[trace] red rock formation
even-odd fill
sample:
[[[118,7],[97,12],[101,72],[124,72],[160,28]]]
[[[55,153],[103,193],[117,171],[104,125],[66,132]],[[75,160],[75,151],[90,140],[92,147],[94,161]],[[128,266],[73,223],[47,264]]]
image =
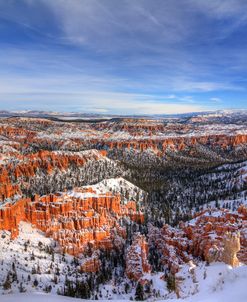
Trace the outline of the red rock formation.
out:
[[[28,202],[30,202],[30,199],[19,199],[17,202],[13,203],[7,203],[1,206],[0,209],[0,230],[6,230],[11,231],[11,237],[14,238],[18,235],[18,226],[20,221],[26,221],[25,208]]]
[[[240,250],[240,233],[234,234],[230,233],[226,233],[225,238],[224,236],[223,243],[224,247],[222,255],[222,261],[232,266],[232,267],[239,266],[239,261],[237,257],[237,254]]]
[[[138,281],[145,273],[149,273],[151,272],[151,268],[148,262],[148,245],[147,243],[144,235],[136,234],[132,244],[129,248],[127,252],[126,261],[126,274],[128,277],[130,279]]]
[[[223,135],[213,135],[189,137],[175,137],[162,139],[162,138],[144,140],[141,138],[137,140],[115,141],[101,142],[105,148],[110,149],[131,149],[129,148],[137,149],[143,151],[147,149],[151,149],[155,151],[155,152],[160,151],[164,153],[170,150],[173,151],[182,151],[186,149],[190,149],[197,145],[201,145],[210,146],[212,149],[219,148],[225,149],[230,148],[234,148],[240,145],[247,145],[247,134],[245,135],[237,135],[233,136]],[[91,143],[94,144],[93,140]]]
[[[0,201],[4,201],[6,198],[10,198],[14,196],[15,195],[20,194],[20,190],[18,185],[6,184],[1,184],[0,187]]]
[[[178,272],[181,264],[187,263],[195,257],[200,257],[209,262],[218,261],[222,261],[233,266],[238,265],[238,259],[246,264],[247,256],[247,237],[246,208],[242,206],[238,209],[238,213],[233,213],[227,210],[206,210],[201,213],[199,213],[192,223],[180,223],[180,230],[166,225],[161,229],[152,227],[149,231],[149,245],[156,248],[162,256],[161,259],[162,263],[167,266],[172,273]]]
[[[81,271],[85,273],[89,273],[91,272],[95,273],[95,272],[99,271],[101,265],[100,260],[96,257],[91,257],[93,258],[86,259],[81,266]]]
[[[83,252],[90,242],[95,249],[99,248],[112,249],[115,238],[111,229],[117,230],[117,234],[124,238],[126,232],[119,224],[117,220],[123,216],[127,216],[134,221],[142,223],[144,219],[144,214],[137,210],[135,202],[130,201],[125,205],[121,205],[119,195],[114,196],[110,193],[98,195],[90,188],[77,189],[78,196],[54,194],[40,197],[36,196],[33,201],[21,199],[12,203],[10,199],[22,194],[21,190],[29,190],[32,178],[41,176],[48,177],[56,173],[66,173],[71,166],[83,167],[89,160],[98,160],[110,150],[120,149],[124,151],[131,149],[142,152],[151,149],[154,154],[161,157],[172,153],[177,154],[181,153],[195,156],[201,155],[199,147],[203,146],[214,151],[232,150],[237,152],[243,149],[246,153],[247,134],[241,134],[237,131],[223,131],[217,127],[209,135],[205,135],[205,128],[186,124],[181,125],[176,123],[166,124],[160,121],[148,120],[124,120],[118,123],[108,122],[91,124],[87,123],[60,123],[39,119],[32,120],[28,119],[12,118],[0,124],[0,134],[5,141],[0,147],[1,156],[0,173],[0,229],[5,229],[11,231],[13,237],[18,236],[18,224],[20,220],[28,221],[44,232],[58,241],[62,249],[73,255],[77,255]],[[154,242],[161,254],[163,263],[167,265],[172,272],[176,272],[181,264],[188,261],[193,256],[199,256],[209,261],[213,257],[212,252],[219,253],[223,247],[223,239],[226,232],[240,231],[240,238],[241,248],[238,256],[241,261],[247,261],[247,234],[246,230],[247,212],[246,208],[242,207],[235,215],[224,210],[218,217],[212,213],[203,213],[199,214],[194,225],[184,225],[178,230],[166,226],[161,230],[153,230],[153,235],[149,239]],[[60,151],[56,152],[44,150],[52,148],[56,150],[79,150],[88,149],[93,147],[102,151],[85,154]],[[81,199],[80,194],[86,192],[91,194]],[[41,151],[34,153],[37,146]],[[93,263],[94,270],[97,265]],[[90,263],[85,267],[90,267]]]
[[[37,174],[47,175],[47,176],[51,175],[54,171],[64,173],[72,166],[77,166],[78,168],[84,166],[88,161],[92,160],[96,161],[100,159],[106,153],[104,152],[79,153],[40,151],[34,154],[21,155],[17,155],[15,160],[10,159],[6,161],[6,163],[0,166],[0,202],[5,200],[7,198],[11,198],[15,195],[22,195],[21,189],[19,188],[23,187],[27,188],[30,187],[30,179],[36,177]]]
[[[31,199],[20,199],[14,202],[2,204],[0,210],[0,230],[10,230],[13,238],[18,237],[18,225],[20,221],[27,221],[41,230],[58,242],[62,251],[72,255],[78,255],[86,251],[90,243],[92,250],[103,249],[111,249],[116,245],[120,245],[115,240],[116,235],[125,238],[127,233],[124,228],[120,226],[118,221],[120,217],[124,216],[132,218],[142,217],[142,213],[136,211],[136,207],[135,202],[131,201],[125,205],[122,205],[120,195],[113,195],[109,192],[102,194],[96,194],[92,187],[75,188],[73,192],[47,195],[40,197],[37,194],[32,202]],[[89,271],[92,266],[92,271],[97,271],[100,265],[97,259],[86,262],[82,268],[83,271]]]
[[[242,134],[239,133],[238,128],[228,130],[222,126],[213,127],[209,134],[205,135],[206,126],[201,126],[190,124],[165,124],[161,121],[157,120],[148,120],[126,119],[116,123],[112,122],[96,123],[97,124],[84,123],[83,125],[63,123],[56,123],[39,119],[32,120],[28,119],[13,118],[8,120],[8,124],[0,126],[0,134],[17,143],[22,145],[16,146],[17,150],[24,149],[28,149],[29,145],[34,143],[43,146],[55,145],[57,150],[65,148],[64,144],[65,140],[69,149],[81,150],[82,147],[103,149],[104,156],[107,150],[117,149],[132,149],[143,151],[151,148],[157,155],[163,155],[172,151],[181,152],[187,152],[196,155],[201,155],[197,148],[202,145],[213,150],[236,150],[243,145],[246,149],[247,139],[247,135],[241,127]],[[123,132],[125,139],[123,139],[119,132]],[[41,129],[49,130],[44,134]]]

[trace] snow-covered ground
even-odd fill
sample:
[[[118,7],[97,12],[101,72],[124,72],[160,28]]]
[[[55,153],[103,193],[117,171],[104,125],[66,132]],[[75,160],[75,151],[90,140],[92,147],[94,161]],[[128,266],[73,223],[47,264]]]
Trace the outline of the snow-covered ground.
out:
[[[184,299],[169,298],[165,300],[148,300],[151,301],[157,301],[174,302],[178,301],[191,302],[230,302],[234,301],[239,302],[247,302],[247,292],[246,287],[247,283],[247,266],[243,266],[233,269],[226,265],[221,263],[216,263],[207,267],[206,268],[206,272],[200,268],[195,272],[197,280],[198,293],[194,294],[194,295]],[[78,299],[70,298],[56,295],[40,293],[25,294],[17,294],[1,296],[0,301],[3,302],[42,302],[46,300],[54,302],[71,302],[78,301]],[[185,282],[188,286],[193,280],[188,278]],[[119,302],[124,300],[118,300]]]
[[[30,224],[21,221],[19,228],[19,236],[14,240],[10,240],[10,233],[6,231],[1,231],[0,234],[0,284],[3,284],[9,272],[16,272],[16,277],[12,284],[11,289],[5,290],[0,286],[0,302],[2,293],[18,293],[20,290],[20,283],[26,292],[41,291],[45,290],[46,286],[51,285],[51,292],[56,294],[58,288],[62,286],[65,280],[65,276],[68,272],[68,266],[73,267],[71,264],[73,257],[66,255],[63,256],[56,252],[55,242],[51,238],[46,238],[44,234],[31,226]],[[77,270],[75,266],[73,270]]]
[[[78,299],[77,299],[66,297],[55,295],[48,294],[42,293],[40,293],[36,292],[38,293],[26,294],[27,293],[21,294],[17,294],[1,296],[0,299],[1,302],[17,302],[15,301],[22,302],[43,302],[45,301],[50,302],[48,301],[57,302],[69,302],[78,301]]]
[[[195,267],[193,272],[189,272],[185,269],[180,271],[179,273],[184,279],[181,284],[181,297],[183,293],[185,295],[191,295],[182,301],[191,302],[228,302],[233,301],[242,302],[246,302],[247,300],[246,282],[247,278],[247,266],[245,265],[235,268],[233,268],[223,263],[214,263],[208,266],[203,263]]]

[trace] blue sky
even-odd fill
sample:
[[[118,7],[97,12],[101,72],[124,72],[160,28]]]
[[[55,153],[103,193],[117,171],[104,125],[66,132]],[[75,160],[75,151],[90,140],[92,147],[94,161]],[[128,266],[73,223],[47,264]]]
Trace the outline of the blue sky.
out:
[[[124,114],[180,113],[228,108],[247,109],[247,0],[86,0],[0,0],[0,109],[15,110],[42,110]]]

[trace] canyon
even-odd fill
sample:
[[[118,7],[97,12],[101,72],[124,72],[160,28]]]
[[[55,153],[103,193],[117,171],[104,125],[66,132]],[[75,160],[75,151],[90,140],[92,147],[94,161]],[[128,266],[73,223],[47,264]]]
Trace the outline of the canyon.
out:
[[[0,118],[0,232],[3,243],[0,265],[4,273],[0,275],[0,288],[10,279],[14,290],[19,290],[15,275],[24,274],[23,283],[27,288],[40,277],[40,290],[51,290],[63,295],[92,298],[100,296],[106,300],[121,294],[133,299],[133,291],[143,291],[145,298],[154,298],[186,297],[198,291],[195,271],[221,263],[236,268],[247,265],[247,123],[235,123],[236,117],[228,124],[223,117],[198,116],[187,119],[171,119],[125,118],[79,122],[56,120],[46,118],[14,117]],[[15,268],[11,267],[18,254],[18,249],[23,251],[23,256]],[[189,292],[185,290],[187,280],[192,279]],[[26,260],[31,257],[32,265]],[[106,289],[114,284],[114,289]]]

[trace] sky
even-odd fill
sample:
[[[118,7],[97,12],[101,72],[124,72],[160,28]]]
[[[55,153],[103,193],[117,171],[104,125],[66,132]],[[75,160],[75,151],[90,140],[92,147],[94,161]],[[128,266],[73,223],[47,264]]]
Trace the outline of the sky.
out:
[[[0,0],[0,110],[39,110],[65,112],[78,112],[108,114],[164,114],[193,112],[224,109],[247,109],[247,0],[57,0]]]

